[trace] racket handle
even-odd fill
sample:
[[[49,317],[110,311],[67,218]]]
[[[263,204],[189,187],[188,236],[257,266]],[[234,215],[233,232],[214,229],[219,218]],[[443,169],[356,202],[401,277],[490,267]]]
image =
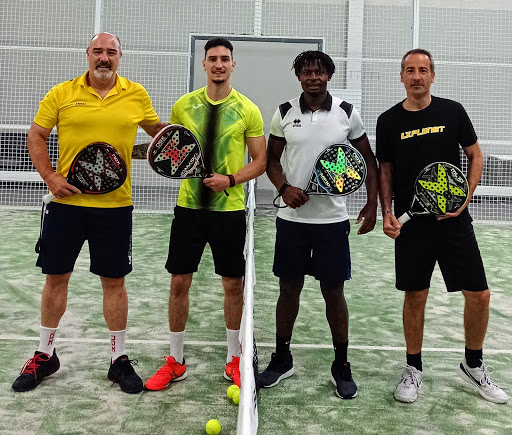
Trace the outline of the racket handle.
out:
[[[49,204],[51,202],[55,199],[55,196],[51,193],[48,194],[43,196],[43,201],[45,204]]]
[[[407,212],[398,218],[398,220],[402,225],[404,224],[411,219],[411,217]]]

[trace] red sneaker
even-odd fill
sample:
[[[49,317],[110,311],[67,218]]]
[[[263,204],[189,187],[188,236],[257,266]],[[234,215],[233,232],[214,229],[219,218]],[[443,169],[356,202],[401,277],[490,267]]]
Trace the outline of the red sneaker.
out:
[[[224,377],[228,380],[232,380],[239,388],[241,387],[240,372],[239,368],[240,358],[238,357],[233,357],[231,363],[227,363],[225,367]]]
[[[148,379],[144,385],[145,389],[154,391],[161,390],[168,386],[171,382],[175,382],[183,380],[187,377],[185,361],[184,359],[183,364],[178,364],[172,356],[164,356],[166,363],[157,371],[155,375]]]

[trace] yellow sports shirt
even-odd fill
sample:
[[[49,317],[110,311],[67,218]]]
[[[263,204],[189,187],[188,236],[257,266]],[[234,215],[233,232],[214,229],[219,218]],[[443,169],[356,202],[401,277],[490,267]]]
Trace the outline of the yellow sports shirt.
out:
[[[67,175],[71,164],[76,154],[87,145],[94,142],[105,142],[113,146],[120,154],[127,165],[128,175],[124,184],[113,192],[102,194],[78,194],[54,201],[65,204],[90,207],[109,208],[128,206],[132,204],[130,171],[133,146],[139,124],[155,124],[159,120],[144,86],[117,75],[116,85],[110,91],[103,101],[93,88],[87,84],[87,73],[70,81],[58,84],[49,91],[40,103],[34,122],[41,127],[50,129],[57,125],[59,148],[57,171],[62,177]]]
[[[175,124],[181,124],[190,130],[197,138],[203,151],[206,173],[234,174],[242,168],[244,164],[247,137],[258,137],[263,135],[263,121],[259,108],[246,97],[233,89],[227,97],[219,101],[214,102],[207,96],[206,86],[183,96],[175,103],[172,109],[170,123]],[[182,180],[177,205],[187,208],[215,211],[233,211],[245,209],[243,186],[240,184],[228,189],[229,197],[222,192],[215,192],[204,185],[201,179]]]

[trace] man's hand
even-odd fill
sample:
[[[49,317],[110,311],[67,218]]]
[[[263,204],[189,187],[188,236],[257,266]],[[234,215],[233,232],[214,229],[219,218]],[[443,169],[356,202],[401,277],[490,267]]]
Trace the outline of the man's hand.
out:
[[[67,182],[66,178],[56,173],[53,173],[44,180],[52,194],[59,199],[79,193],[80,195],[81,191],[77,187],[73,186]]]
[[[294,209],[299,207],[305,204],[309,199],[308,195],[307,195],[299,188],[292,186],[288,186],[284,191],[282,195],[283,201],[290,207]]]
[[[395,216],[391,213],[385,213],[383,217],[383,231],[389,238],[396,239],[400,234],[400,230],[402,225]]]
[[[218,192],[226,190],[230,187],[230,181],[228,175],[223,175],[216,173],[212,173],[210,176],[204,179],[203,182],[206,186],[214,191]]]
[[[376,216],[377,204],[366,203],[366,204],[360,212],[358,217],[356,221],[356,224],[362,223],[361,227],[359,228],[357,233],[358,235],[365,234],[373,230],[375,226],[376,222]]]

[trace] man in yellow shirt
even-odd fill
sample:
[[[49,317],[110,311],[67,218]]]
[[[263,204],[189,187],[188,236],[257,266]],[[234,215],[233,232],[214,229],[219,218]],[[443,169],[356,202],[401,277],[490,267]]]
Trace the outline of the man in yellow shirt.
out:
[[[244,96],[231,87],[230,77],[235,67],[232,44],[224,38],[213,38],[206,43],[203,67],[207,75],[207,86],[185,95],[176,102],[171,111],[171,123],[184,125],[195,134],[203,149],[206,172],[213,175],[203,180],[195,179],[182,181],[172,226],[166,268],[171,275],[171,282],[169,303],[170,355],[165,357],[166,363],[144,384],[147,390],[162,390],[172,382],[184,380],[187,375],[183,353],[185,328],[189,309],[189,290],[206,244],[210,245],[215,265],[215,272],[222,277],[224,292],[224,310],[228,350],[224,373],[224,377],[240,386],[239,358],[240,354],[239,332],[243,302],[243,278],[245,271],[245,262],[243,252],[245,240],[245,211],[243,183],[262,174],[266,166],[266,151],[262,117],[257,106]],[[244,159],[246,147],[253,161],[244,166]],[[226,189],[230,196],[223,194]]]
[[[118,75],[117,71],[122,54],[119,38],[109,33],[99,33],[92,38],[86,51],[89,67],[84,75],[57,85],[51,89],[42,101],[27,138],[27,146],[34,165],[56,199],[46,207],[37,264],[46,276],[41,305],[40,345],[34,355],[25,365],[12,387],[17,392],[33,390],[46,377],[56,372],[60,366],[54,342],[60,320],[66,309],[68,284],[76,260],[84,242],[88,240],[92,273],[100,276],[103,289],[103,314],[109,330],[112,354],[108,378],[127,393],[139,393],[143,387],[141,379],[135,372],[125,352],[125,342],[128,308],[128,300],[123,277],[132,271],[131,256],[132,206],[130,177],[115,191],[101,195],[81,195],[79,189],[69,184],[65,178],[76,153],[92,142],[107,142],[115,148],[126,162],[129,175],[132,150],[138,126],[142,127],[150,136],[154,136],[165,124],[160,122],[147,93],[142,86]],[[56,125],[59,139],[59,157],[56,171],[51,167],[46,140]]]

